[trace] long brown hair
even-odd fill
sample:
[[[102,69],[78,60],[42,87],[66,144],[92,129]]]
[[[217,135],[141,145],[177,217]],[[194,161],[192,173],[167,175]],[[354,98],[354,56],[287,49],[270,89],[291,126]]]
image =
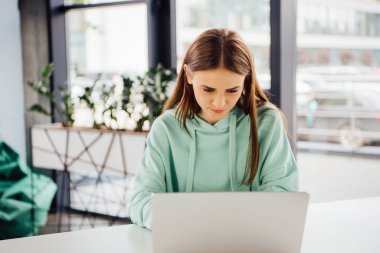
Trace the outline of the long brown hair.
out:
[[[181,126],[188,132],[186,125],[187,118],[193,118],[194,114],[198,114],[201,109],[196,101],[192,85],[189,85],[185,74],[184,65],[191,71],[204,71],[221,67],[240,75],[245,75],[244,88],[241,97],[237,103],[237,106],[243,109],[244,113],[250,116],[251,121],[250,140],[250,144],[244,177],[242,183],[248,186],[253,182],[257,172],[259,160],[259,146],[256,108],[270,101],[259,85],[256,78],[253,57],[249,48],[239,35],[236,32],[225,29],[212,29],[201,33],[190,46],[186,54],[179,74],[177,80],[175,89],[172,95],[164,106],[163,111],[177,107],[176,112],[177,119],[182,122]]]

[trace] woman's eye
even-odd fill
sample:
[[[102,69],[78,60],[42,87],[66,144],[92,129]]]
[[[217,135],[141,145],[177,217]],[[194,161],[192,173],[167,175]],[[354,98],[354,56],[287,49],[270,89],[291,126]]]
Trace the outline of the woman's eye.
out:
[[[215,91],[212,89],[203,89],[203,91],[207,93],[211,93]],[[235,93],[238,91],[236,90],[227,90],[228,93]]]

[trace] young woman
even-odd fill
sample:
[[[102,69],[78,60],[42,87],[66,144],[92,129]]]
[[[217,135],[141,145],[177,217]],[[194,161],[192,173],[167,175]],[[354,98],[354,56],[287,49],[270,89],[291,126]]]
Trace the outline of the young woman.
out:
[[[224,29],[212,29],[201,34],[190,46],[186,54],[173,94],[164,107],[163,114],[155,120],[147,140],[147,147],[136,176],[134,189],[129,202],[129,216],[134,223],[151,229],[151,193],[164,192],[258,191],[297,191],[298,185],[296,162],[290,146],[280,112],[268,99],[256,80],[253,57],[249,48],[235,32]]]

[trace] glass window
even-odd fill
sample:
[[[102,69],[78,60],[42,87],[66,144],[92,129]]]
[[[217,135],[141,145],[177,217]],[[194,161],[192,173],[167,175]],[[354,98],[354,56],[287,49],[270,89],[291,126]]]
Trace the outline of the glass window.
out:
[[[91,4],[106,3],[119,2],[122,0],[65,0],[65,5],[73,5],[77,4],[81,5],[86,4]],[[129,0],[125,0],[127,1]]]
[[[78,85],[88,85],[88,81],[95,79],[100,73],[103,79],[111,80],[115,74],[141,74],[148,70],[148,50],[147,27],[147,13],[146,4],[133,4],[135,5],[89,9],[71,10],[66,14],[67,26],[68,79],[71,86]]]
[[[262,87],[266,89],[270,88],[269,54],[270,36],[270,26],[269,17],[270,9],[269,0],[227,0],[223,1],[217,0],[177,0],[176,4],[177,50],[177,70],[181,67],[184,55],[191,42],[202,32],[208,29],[218,27],[225,27],[237,31],[248,44],[253,52],[258,79]]]
[[[302,191],[311,192],[311,202],[318,202],[375,196],[380,196],[380,186],[377,182],[378,177],[380,146],[380,51],[379,28],[380,2],[354,0],[348,5],[343,1],[328,1],[298,0],[297,33],[298,64],[296,89],[297,107],[298,164],[300,169],[300,187]]]
[[[303,0],[298,4],[298,33],[319,34],[341,35],[352,36],[380,36],[379,31],[380,27],[379,18],[379,8],[376,3],[367,2],[367,4],[359,3],[360,4],[346,5],[343,1],[332,4],[328,4],[327,1],[322,2],[314,1],[314,0],[306,2]]]
[[[345,98],[324,97],[317,100],[319,104],[321,110],[328,110],[335,109],[338,107],[344,108],[347,104],[347,99]]]
[[[102,117],[106,103],[101,98],[104,92],[115,90],[120,93],[122,86],[120,75],[126,75],[133,78],[144,73],[148,70],[148,42],[147,19],[147,10],[146,3],[105,7],[76,9],[69,10],[66,14],[66,28],[68,75],[68,84],[75,99],[86,92],[84,88],[92,86],[96,87],[91,95],[95,105],[96,111],[95,115],[87,107],[80,103],[76,106],[74,117],[76,126],[91,126],[94,121],[104,120],[105,124],[110,122],[109,118]],[[71,200],[70,207],[75,209],[119,217],[126,217],[125,194],[128,179],[120,173],[112,176],[112,170],[108,169],[98,175],[88,173],[84,175],[75,171],[70,172],[71,183],[70,196]],[[90,1],[75,1],[85,3],[90,3]],[[100,80],[95,85],[94,80]]]

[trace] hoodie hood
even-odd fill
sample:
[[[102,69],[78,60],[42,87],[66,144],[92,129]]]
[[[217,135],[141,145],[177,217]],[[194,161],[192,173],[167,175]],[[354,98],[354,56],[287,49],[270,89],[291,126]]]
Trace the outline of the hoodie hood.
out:
[[[212,125],[202,119],[197,115],[195,115],[194,119],[189,119],[187,122],[187,126],[189,130],[191,135],[191,139],[189,156],[187,172],[187,178],[185,192],[192,192],[193,190],[194,175],[195,165],[197,137],[197,132],[209,132],[214,134],[218,134],[218,132],[225,132],[228,128],[229,140],[229,172],[230,190],[235,192],[236,186],[236,149],[236,130],[237,122],[245,116],[242,110],[236,106],[235,106],[228,115],[219,121]]]

